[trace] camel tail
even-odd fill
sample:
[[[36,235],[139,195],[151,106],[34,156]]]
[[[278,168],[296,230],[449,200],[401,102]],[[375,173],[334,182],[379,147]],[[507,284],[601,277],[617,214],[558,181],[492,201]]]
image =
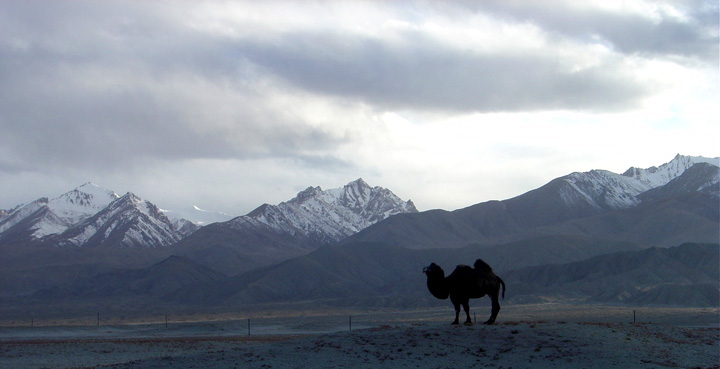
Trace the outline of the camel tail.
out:
[[[500,282],[502,286],[502,297],[504,300],[505,294],[505,284],[503,280],[499,277],[497,277]]]

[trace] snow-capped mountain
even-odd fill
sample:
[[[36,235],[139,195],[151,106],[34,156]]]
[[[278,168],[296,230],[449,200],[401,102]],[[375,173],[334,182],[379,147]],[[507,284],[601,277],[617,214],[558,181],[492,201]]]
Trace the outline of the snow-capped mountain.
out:
[[[122,245],[134,247],[145,246],[149,247],[166,246],[197,230],[197,226],[187,220],[177,219],[172,222],[154,205],[130,193],[120,197],[114,192],[91,183],[86,183],[53,199],[42,198],[27,204],[20,205],[9,211],[0,220],[0,243],[40,242],[56,246],[96,246],[102,244]]]
[[[85,221],[56,236],[55,244],[62,246],[75,246],[96,247],[101,245],[135,247],[160,247],[167,246],[180,240],[182,236],[167,217],[153,204],[129,192],[112,202],[106,207]]]
[[[398,213],[418,213],[412,201],[404,201],[387,189],[369,186],[365,181],[359,179],[339,188],[324,191],[319,187],[309,187],[292,199],[277,205],[264,204],[246,215],[228,221],[211,224],[200,229],[173,246],[178,253],[229,275],[304,255],[320,247],[340,240],[370,225]]]
[[[337,241],[392,215],[417,211],[411,200],[404,201],[389,190],[381,187],[371,187],[363,179],[358,179],[340,188],[323,190],[319,187],[309,187],[287,202],[283,202],[275,206],[264,204],[245,216],[232,220],[236,227],[241,227],[245,224],[260,223],[278,231],[305,236],[323,243]]]
[[[643,169],[632,167],[621,175],[606,170],[594,170],[587,172],[570,174],[555,181],[564,181],[567,185],[559,191],[561,197],[569,204],[584,203],[593,208],[609,210],[627,208],[637,205],[643,200],[638,196],[649,190],[666,185],[683,174],[687,170],[697,163],[707,163],[717,167],[720,158],[712,158],[683,156],[678,154],[673,160],[660,166]]]
[[[636,205],[641,201],[636,197],[640,194],[652,188],[643,182],[607,171],[603,170],[593,170],[589,172],[579,173],[573,173],[567,176],[560,178],[568,184],[568,186],[559,191],[560,195],[569,205],[579,202],[584,202],[593,207],[600,209],[614,209],[625,208]]]

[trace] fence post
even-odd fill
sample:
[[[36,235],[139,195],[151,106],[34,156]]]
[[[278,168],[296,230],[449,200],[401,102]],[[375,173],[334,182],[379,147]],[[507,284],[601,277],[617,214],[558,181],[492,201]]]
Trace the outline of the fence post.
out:
[[[349,329],[351,332],[352,328],[352,316],[349,316]]]
[[[250,326],[250,319],[247,319],[247,326],[248,336],[251,335]]]

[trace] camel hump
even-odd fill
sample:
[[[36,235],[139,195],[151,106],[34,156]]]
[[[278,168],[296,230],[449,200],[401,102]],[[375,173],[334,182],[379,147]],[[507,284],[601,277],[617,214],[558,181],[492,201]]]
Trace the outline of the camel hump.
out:
[[[474,264],[474,269],[477,271],[485,273],[492,272],[492,268],[485,262],[481,259],[477,259]]]

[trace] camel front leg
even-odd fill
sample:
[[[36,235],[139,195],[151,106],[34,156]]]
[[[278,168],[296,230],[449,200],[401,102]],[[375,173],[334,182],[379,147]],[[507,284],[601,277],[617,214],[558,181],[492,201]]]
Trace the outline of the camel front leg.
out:
[[[453,300],[452,302],[454,306],[455,310],[455,320],[450,324],[454,325],[458,325],[459,323],[460,305],[460,303],[456,301]]]
[[[466,320],[464,324],[467,325],[473,325],[473,323],[469,313],[469,301],[466,301],[462,303],[463,307],[463,308],[466,314]]]

